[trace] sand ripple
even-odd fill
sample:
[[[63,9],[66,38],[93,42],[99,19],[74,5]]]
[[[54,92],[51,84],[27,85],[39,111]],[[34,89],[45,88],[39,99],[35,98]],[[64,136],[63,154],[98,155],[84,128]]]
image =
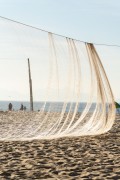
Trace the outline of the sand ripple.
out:
[[[116,121],[111,131],[103,135],[97,136],[86,137],[72,138],[64,138],[52,140],[40,140],[20,142],[0,142],[0,180],[6,180],[11,179],[16,180],[29,179],[27,180],[38,179],[56,179],[65,180],[69,179],[73,180],[80,179],[91,179],[102,180],[111,179],[115,180],[120,179],[120,120],[116,120]],[[117,119],[120,119],[118,116]]]

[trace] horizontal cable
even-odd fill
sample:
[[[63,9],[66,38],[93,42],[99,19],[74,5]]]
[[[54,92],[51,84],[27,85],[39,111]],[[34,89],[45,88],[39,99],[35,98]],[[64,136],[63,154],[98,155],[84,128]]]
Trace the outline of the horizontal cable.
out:
[[[120,47],[120,45],[118,45],[112,44],[114,45],[110,44],[101,44],[97,43],[87,42],[80,40],[68,37],[66,37],[66,36],[51,32],[50,32],[46,30],[44,30],[40,28],[33,26],[20,22],[19,22],[15,20],[10,19],[2,16],[0,16],[0,18],[13,22],[27,27],[42,31],[47,33],[51,33],[58,36],[65,38],[73,39],[73,40],[85,43],[88,43],[100,46],[109,46],[116,47]]]

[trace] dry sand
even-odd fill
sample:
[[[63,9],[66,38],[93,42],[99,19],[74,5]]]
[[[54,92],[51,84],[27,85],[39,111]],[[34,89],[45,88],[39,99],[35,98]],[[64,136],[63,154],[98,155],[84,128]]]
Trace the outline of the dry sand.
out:
[[[111,131],[105,134],[98,136],[92,136],[72,138],[64,138],[52,140],[45,140],[23,141],[11,141],[7,142],[3,141],[0,142],[0,180],[7,180],[11,179],[16,180],[21,180],[25,179],[29,180],[36,179],[56,179],[65,180],[69,179],[73,180],[82,179],[88,179],[105,180],[109,179],[120,180],[120,116],[117,116],[115,123]]]

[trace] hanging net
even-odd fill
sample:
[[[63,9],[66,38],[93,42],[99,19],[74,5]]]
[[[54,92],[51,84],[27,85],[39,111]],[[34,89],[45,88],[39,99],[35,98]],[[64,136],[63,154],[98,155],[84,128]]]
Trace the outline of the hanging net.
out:
[[[31,68],[31,73],[33,92],[34,108],[34,112],[26,111],[13,111],[0,113],[0,140],[17,140],[46,139],[63,137],[68,136],[81,136],[102,134],[110,130],[114,122],[115,116],[115,110],[114,99],[108,79],[98,54],[93,44],[82,42],[68,38],[63,37],[19,24],[0,18],[0,79],[1,85],[0,96],[6,96],[6,99],[10,100],[29,101],[29,85],[27,61],[29,57]],[[38,112],[35,106],[35,102],[38,103]]]

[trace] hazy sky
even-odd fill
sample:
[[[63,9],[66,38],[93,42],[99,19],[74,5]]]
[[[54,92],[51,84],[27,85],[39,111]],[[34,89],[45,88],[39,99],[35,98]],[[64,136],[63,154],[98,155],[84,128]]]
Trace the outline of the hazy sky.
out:
[[[44,29],[48,31],[53,32],[84,41],[105,44],[116,44],[120,45],[120,0],[0,0],[0,15],[6,17],[25,23]],[[120,82],[119,84],[120,76],[120,48],[110,47],[104,47],[96,46],[99,53],[106,71],[110,80],[111,85],[116,99],[120,99]],[[5,93],[5,88],[0,91],[4,100],[11,96],[13,99],[17,98],[18,95],[19,94],[13,91],[13,94],[9,94]],[[5,69],[5,62],[1,61]],[[19,95],[25,98],[26,94],[22,95]],[[11,63],[7,66],[12,68]],[[16,93],[16,97],[13,97],[15,93]],[[6,90],[8,85],[5,85]],[[15,67],[19,66],[18,63]],[[1,67],[2,71],[4,69]],[[17,77],[16,82],[17,84]]]

